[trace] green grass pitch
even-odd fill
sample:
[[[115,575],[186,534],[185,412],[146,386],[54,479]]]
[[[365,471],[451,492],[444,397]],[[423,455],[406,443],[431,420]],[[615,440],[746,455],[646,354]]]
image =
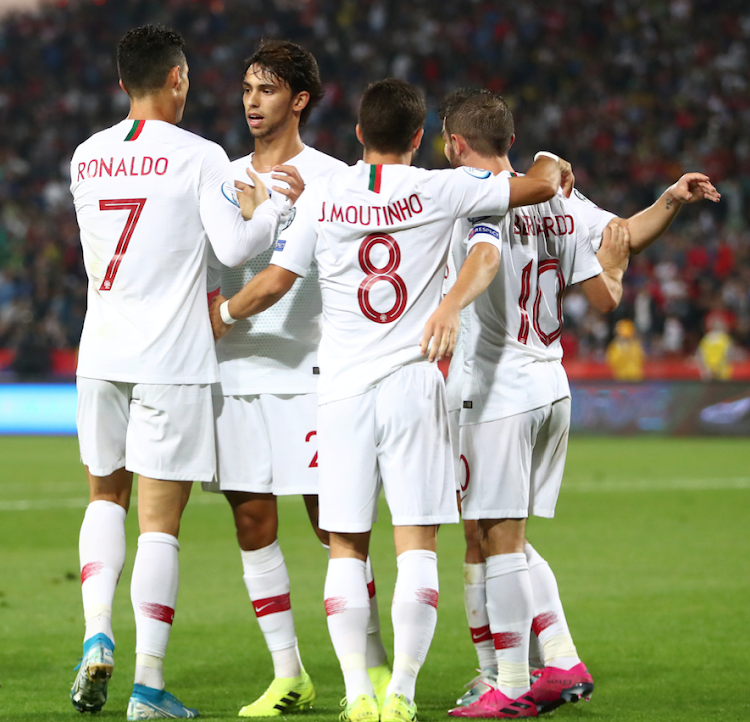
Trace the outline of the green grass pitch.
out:
[[[634,720],[729,721],[750,719],[750,520],[750,445],[747,440],[689,439],[594,439],[573,437],[556,520],[530,521],[529,537],[556,572],[577,649],[594,676],[596,691],[590,704],[566,705],[551,715],[560,720]],[[0,720],[77,720],[68,697],[83,632],[76,539],[87,496],[74,438],[0,438]],[[181,580],[176,619],[165,669],[168,689],[209,720],[234,718],[239,708],[259,695],[271,680],[271,664],[245,592],[228,504],[195,488],[181,531]],[[322,598],[326,558],[311,532],[299,497],[280,501],[281,539],[292,581],[292,598],[302,656],[317,688],[318,700],[306,720],[334,722],[344,687],[327,633]],[[439,543],[441,585],[438,629],[416,691],[421,722],[447,719],[446,712],[471,676],[476,662],[463,611],[461,572],[463,541],[459,526],[442,528]],[[138,528],[132,510],[128,522],[129,553],[115,607],[116,667],[101,719],[124,719],[134,663],[134,628],[128,586]],[[386,647],[392,646],[389,609],[396,569],[385,507],[373,536],[373,558]]]

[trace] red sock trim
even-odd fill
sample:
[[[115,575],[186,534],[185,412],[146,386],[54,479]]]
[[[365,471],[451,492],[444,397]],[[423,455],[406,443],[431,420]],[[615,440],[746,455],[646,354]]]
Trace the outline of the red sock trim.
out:
[[[492,641],[493,637],[489,625],[478,628],[470,628],[471,635],[473,643],[477,644],[483,642]]]
[[[345,611],[347,607],[347,602],[346,597],[340,596],[338,597],[332,597],[325,599],[325,607],[326,615],[329,616],[341,613]]]
[[[498,650],[513,648],[521,646],[522,638],[522,633],[517,633],[506,632],[504,633],[498,633],[492,634],[495,649]]]
[[[139,604],[139,609],[142,616],[166,623],[172,625],[174,619],[175,613],[174,609],[164,605],[153,603],[144,603]]]
[[[433,589],[424,587],[417,590],[416,594],[417,602],[437,608],[438,604],[439,592]]]
[[[271,614],[291,610],[290,593],[284,594],[273,597],[256,600],[252,602],[256,615],[259,618]]]
[[[558,615],[552,611],[542,614],[541,614],[534,618],[532,624],[532,630],[538,637],[545,629],[558,622]]]
[[[373,579],[372,581],[367,584],[368,594],[370,599],[371,599],[375,596],[376,592],[375,583]]]
[[[104,567],[104,563],[99,561],[97,562],[90,562],[84,565],[81,571],[81,584],[83,584],[87,579],[100,573]]]

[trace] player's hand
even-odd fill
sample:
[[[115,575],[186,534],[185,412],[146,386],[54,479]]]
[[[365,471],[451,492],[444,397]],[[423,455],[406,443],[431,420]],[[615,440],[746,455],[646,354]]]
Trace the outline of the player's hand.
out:
[[[624,273],[627,268],[630,256],[630,232],[626,224],[613,220],[605,228],[603,232],[601,248],[597,256],[604,270],[613,269],[618,269]]]
[[[560,158],[559,162],[561,173],[561,190],[566,198],[570,198],[575,184],[575,177],[570,163],[566,160]]]
[[[237,180],[235,182],[235,187],[237,190],[237,196],[241,211],[244,219],[250,221],[257,207],[270,198],[269,192],[259,177],[249,168],[246,168],[246,172],[253,184],[247,184]]]
[[[455,346],[460,323],[459,309],[443,301],[426,323],[422,341],[420,345],[422,356],[428,355],[428,361],[431,362],[452,356]]]
[[[697,202],[704,199],[714,202],[719,202],[722,196],[711,183],[708,176],[701,173],[686,173],[679,180],[667,189],[666,194],[669,203],[670,198],[682,205]]]
[[[228,300],[227,298],[220,294],[214,298],[209,308],[210,319],[214,338],[217,341],[228,333],[232,329],[232,325],[228,325],[222,320],[219,308],[222,303]]]
[[[278,165],[273,167],[272,179],[284,181],[289,186],[272,186],[273,190],[285,196],[289,199],[291,205],[293,206],[305,188],[305,184],[297,168],[291,165]]]

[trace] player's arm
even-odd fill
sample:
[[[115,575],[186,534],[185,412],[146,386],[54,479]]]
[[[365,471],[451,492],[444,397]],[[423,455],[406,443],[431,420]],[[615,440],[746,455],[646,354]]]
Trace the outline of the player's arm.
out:
[[[292,287],[299,276],[293,272],[276,265],[272,264],[256,275],[236,294],[230,300],[221,295],[214,298],[210,307],[210,315],[214,338],[218,340],[231,330],[232,325],[238,320],[248,318],[265,310],[280,300]]]
[[[629,232],[626,226],[619,223],[615,220],[604,229],[601,248],[597,254],[597,258],[602,266],[602,272],[598,275],[583,281],[581,285],[583,292],[590,303],[601,312],[608,313],[616,309],[621,300],[623,291],[622,280],[624,273],[627,268],[630,253],[629,244]]]
[[[517,207],[531,205],[544,202],[551,199],[557,192],[560,187],[564,177],[572,173],[570,164],[566,161],[546,152],[536,154],[534,163],[524,176],[509,178],[510,192],[509,207]]]
[[[631,253],[637,254],[649,246],[667,230],[683,205],[697,202],[704,199],[714,202],[719,202],[721,195],[711,183],[708,177],[701,173],[686,173],[678,181],[665,190],[657,201],[649,207],[622,221],[627,224],[630,234],[630,243]]]
[[[494,245],[487,242],[478,242],[471,248],[451,290],[445,295],[438,308],[427,321],[420,347],[423,355],[428,355],[429,362],[451,356],[454,350],[460,325],[460,312],[480,295],[489,285],[496,274],[500,264],[500,250]]]

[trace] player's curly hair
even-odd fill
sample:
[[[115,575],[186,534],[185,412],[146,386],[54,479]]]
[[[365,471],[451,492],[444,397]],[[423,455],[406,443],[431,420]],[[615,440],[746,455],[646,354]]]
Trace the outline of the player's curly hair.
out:
[[[440,105],[438,113],[448,137],[453,134],[461,135],[472,149],[482,157],[505,156],[509,150],[514,133],[514,122],[512,112],[502,96],[485,89],[461,88],[448,94]]]
[[[312,54],[300,46],[290,41],[265,39],[254,53],[244,61],[243,76],[252,65],[256,65],[271,76],[287,85],[295,95],[303,91],[309,93],[310,100],[300,114],[300,127],[304,126],[313,110],[323,98],[324,92],[317,62]]]
[[[416,86],[398,78],[389,78],[369,84],[363,94],[360,102],[358,121],[364,142],[365,148],[382,153],[403,153],[409,150],[411,142],[416,132],[424,126],[426,118],[426,106],[424,98]]]
[[[141,97],[162,88],[171,69],[176,66],[185,67],[184,40],[178,32],[159,25],[146,25],[131,30],[120,40],[117,51],[117,65],[120,78],[130,97]]]

